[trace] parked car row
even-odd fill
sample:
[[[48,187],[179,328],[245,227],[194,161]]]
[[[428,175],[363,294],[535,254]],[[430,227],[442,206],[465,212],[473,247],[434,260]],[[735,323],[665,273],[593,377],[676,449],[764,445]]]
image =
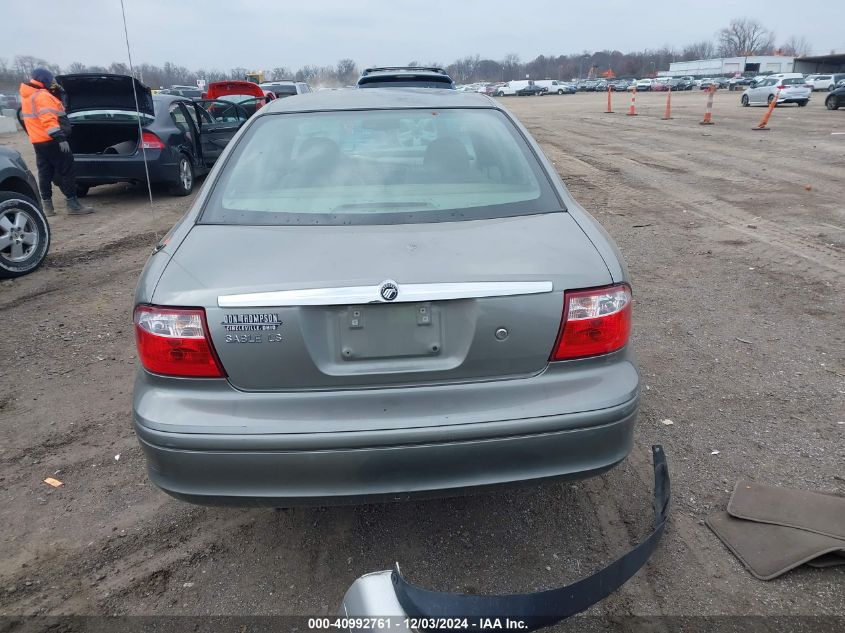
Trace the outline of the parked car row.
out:
[[[545,79],[543,80],[515,80],[504,82],[461,85],[457,87],[457,91],[470,92],[476,92],[493,96],[525,96],[553,94],[561,95],[566,94],[574,94],[577,90],[573,84],[558,80]]]
[[[610,87],[615,91],[632,91],[635,84],[638,91],[694,90],[706,90],[711,88],[743,91],[768,78],[803,77],[800,73],[781,73],[774,75],[715,77],[696,78],[692,76],[672,77],[610,79],[606,78],[591,78],[575,80],[568,82],[560,80],[521,80],[494,83],[480,82],[456,86],[458,91],[467,92],[477,92],[490,95],[501,96],[515,95],[527,84],[535,84],[545,87],[548,94],[569,94],[582,91],[607,91]],[[845,84],[845,73],[833,73],[824,75],[818,74],[804,77],[806,83],[814,90],[832,91]]]
[[[572,94],[576,90],[569,84],[555,80],[515,80],[507,82],[500,83],[493,86],[491,91],[485,93],[500,97],[507,96],[541,96],[549,94]]]

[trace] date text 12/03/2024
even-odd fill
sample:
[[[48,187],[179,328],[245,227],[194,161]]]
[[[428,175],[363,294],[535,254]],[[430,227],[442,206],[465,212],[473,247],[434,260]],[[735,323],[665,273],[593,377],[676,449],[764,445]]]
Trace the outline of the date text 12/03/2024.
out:
[[[308,618],[308,630],[341,630],[374,631],[379,630],[422,631],[466,630],[475,631],[528,630],[528,624],[522,620],[507,618],[481,618],[476,621],[465,618],[427,618],[405,617],[360,617],[350,618],[340,617],[336,618]]]

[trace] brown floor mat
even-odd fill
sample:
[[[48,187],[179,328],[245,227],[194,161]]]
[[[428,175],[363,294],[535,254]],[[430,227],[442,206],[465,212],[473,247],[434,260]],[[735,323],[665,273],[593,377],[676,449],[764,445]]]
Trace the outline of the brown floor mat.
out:
[[[728,513],[737,518],[797,528],[845,540],[845,498],[819,493],[779,487],[744,481],[740,481],[736,484],[727,509]]]
[[[736,485],[726,512],[717,512],[707,518],[706,524],[742,562],[755,577],[768,581],[804,563],[819,567],[845,564],[845,498],[742,481]]]
[[[834,557],[829,555],[836,552],[845,552],[845,540],[838,539],[804,530],[765,523],[760,523],[734,518],[726,512],[718,512],[707,517],[706,523],[717,536],[740,560],[753,576],[762,580],[770,580],[796,567],[823,556],[822,565],[845,564],[845,557]]]

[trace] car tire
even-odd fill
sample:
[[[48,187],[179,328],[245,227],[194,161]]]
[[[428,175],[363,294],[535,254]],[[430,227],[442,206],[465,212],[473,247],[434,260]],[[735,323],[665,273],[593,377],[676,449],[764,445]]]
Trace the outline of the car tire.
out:
[[[835,88],[835,84],[831,83],[827,88],[828,92],[832,92]]]
[[[495,93],[496,98],[497,97],[503,97],[504,95],[505,94],[501,91],[499,91]]]
[[[749,100],[748,95],[742,95],[741,100],[741,105],[744,107],[749,107],[750,103]]]
[[[767,105],[771,105],[771,104],[774,99],[774,95],[773,94],[769,94],[767,98]],[[775,107],[777,107],[777,104],[775,104]]]
[[[829,95],[825,101],[825,105],[828,110],[837,110],[839,107],[838,98],[834,95]]]
[[[190,195],[193,190],[195,178],[193,166],[190,160],[185,154],[181,154],[177,166],[177,183],[170,186],[169,191],[173,196],[185,196]]]
[[[558,95],[563,95],[564,93],[565,92],[561,89],[560,88],[557,92]]]
[[[50,228],[46,218],[37,203],[28,196],[13,191],[0,191],[0,278],[5,279],[18,277],[34,271],[43,263],[50,246]],[[25,244],[19,241],[25,234],[31,234],[34,244]],[[7,222],[20,231],[14,231],[2,228]]]
[[[797,101],[797,105],[800,107],[804,107],[808,104],[808,100],[799,100],[801,101]]]
[[[88,195],[90,187],[88,185],[76,184],[76,193],[78,198],[84,197]]]

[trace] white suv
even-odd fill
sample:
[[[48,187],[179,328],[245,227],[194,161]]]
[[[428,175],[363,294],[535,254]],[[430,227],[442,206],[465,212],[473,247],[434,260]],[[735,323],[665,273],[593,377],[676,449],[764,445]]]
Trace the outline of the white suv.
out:
[[[838,82],[845,79],[845,73],[834,73],[830,74],[818,74],[811,76],[812,80],[808,79],[807,83],[811,85],[813,90],[822,90],[831,91],[835,89]]]
[[[273,92],[276,98],[280,98],[302,94],[306,94],[312,92],[311,88],[307,83],[290,80],[280,80],[261,83],[259,87],[266,91]]]

